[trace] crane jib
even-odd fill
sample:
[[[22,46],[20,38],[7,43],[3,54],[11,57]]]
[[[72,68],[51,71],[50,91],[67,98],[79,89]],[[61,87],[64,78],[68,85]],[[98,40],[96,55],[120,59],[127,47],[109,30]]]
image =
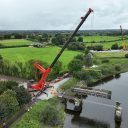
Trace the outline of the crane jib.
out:
[[[89,9],[85,16],[81,18],[83,19],[81,21],[75,30],[69,38],[62,48],[53,61],[50,66],[50,68],[52,68],[59,58],[65,49],[71,41],[80,28],[84,22],[90,14],[90,13],[94,11],[90,8]]]

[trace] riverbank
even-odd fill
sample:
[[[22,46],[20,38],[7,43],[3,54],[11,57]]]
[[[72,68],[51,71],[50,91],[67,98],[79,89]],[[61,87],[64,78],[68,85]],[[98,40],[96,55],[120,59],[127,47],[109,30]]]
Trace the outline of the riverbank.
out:
[[[127,92],[128,88],[127,84],[128,82],[128,72],[126,73],[121,73],[119,79],[115,78],[106,82],[107,83],[99,84],[94,88],[101,89],[101,88],[103,89],[112,91],[112,95],[111,100],[106,99],[102,98],[92,97],[94,96],[89,96],[85,99],[83,101],[83,108],[82,112],[79,116],[75,116],[67,114],[65,120],[64,124],[64,128],[70,127],[71,128],[77,127],[82,128],[93,128],[97,127],[114,128],[127,128],[128,124],[128,120],[127,122],[128,116],[128,104],[127,100],[128,94]],[[121,103],[122,111],[122,120],[121,124],[115,123],[114,115],[115,113],[115,108],[114,108],[116,100],[117,101]]]

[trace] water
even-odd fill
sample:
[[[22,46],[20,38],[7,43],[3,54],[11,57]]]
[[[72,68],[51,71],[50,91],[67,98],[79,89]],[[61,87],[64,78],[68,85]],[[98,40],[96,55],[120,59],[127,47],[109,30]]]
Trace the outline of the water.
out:
[[[91,96],[89,96],[85,99],[83,101],[83,107],[82,112],[78,117],[78,115],[76,116],[68,114],[67,113],[66,118],[64,124],[64,128],[128,128],[128,73],[123,73],[118,79],[116,78],[103,84],[100,84],[94,88],[101,88],[106,89],[112,91],[112,96],[111,100],[99,98]],[[122,114],[122,121],[120,125],[115,123],[114,116],[114,110],[115,102],[118,101],[121,103],[121,107],[123,107]]]

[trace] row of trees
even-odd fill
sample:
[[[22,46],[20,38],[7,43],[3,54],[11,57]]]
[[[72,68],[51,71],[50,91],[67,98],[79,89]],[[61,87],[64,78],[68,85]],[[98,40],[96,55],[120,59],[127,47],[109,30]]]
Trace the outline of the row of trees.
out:
[[[9,61],[2,58],[4,57],[0,56],[0,74],[3,74],[17,77],[29,79],[33,79],[38,80],[41,76],[40,72],[32,65],[36,62],[37,62],[45,68],[49,67],[47,66],[49,65],[45,62],[43,62],[39,60],[30,60],[24,63],[16,61],[17,62],[12,63]],[[62,67],[62,63],[59,61],[58,61],[53,68],[53,69],[49,76],[48,75],[48,80],[54,79],[55,78],[60,74]]]
[[[52,38],[51,42],[56,45],[62,45],[69,39],[70,35],[71,34],[54,34],[56,35]],[[78,39],[77,39],[74,37],[71,42],[83,42],[83,37],[78,37]]]

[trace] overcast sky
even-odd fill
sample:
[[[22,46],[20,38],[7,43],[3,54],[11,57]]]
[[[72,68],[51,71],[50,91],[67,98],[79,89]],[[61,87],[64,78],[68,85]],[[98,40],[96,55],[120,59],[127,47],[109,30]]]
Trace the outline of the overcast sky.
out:
[[[85,14],[88,10],[88,8],[92,8],[94,11],[94,16],[93,14],[88,17],[86,24],[85,22],[82,28],[82,29],[86,30],[87,29],[114,29],[112,28],[118,29],[120,24],[126,29],[128,28],[128,0],[0,0],[0,30],[70,30],[76,27],[80,20],[80,17]]]

